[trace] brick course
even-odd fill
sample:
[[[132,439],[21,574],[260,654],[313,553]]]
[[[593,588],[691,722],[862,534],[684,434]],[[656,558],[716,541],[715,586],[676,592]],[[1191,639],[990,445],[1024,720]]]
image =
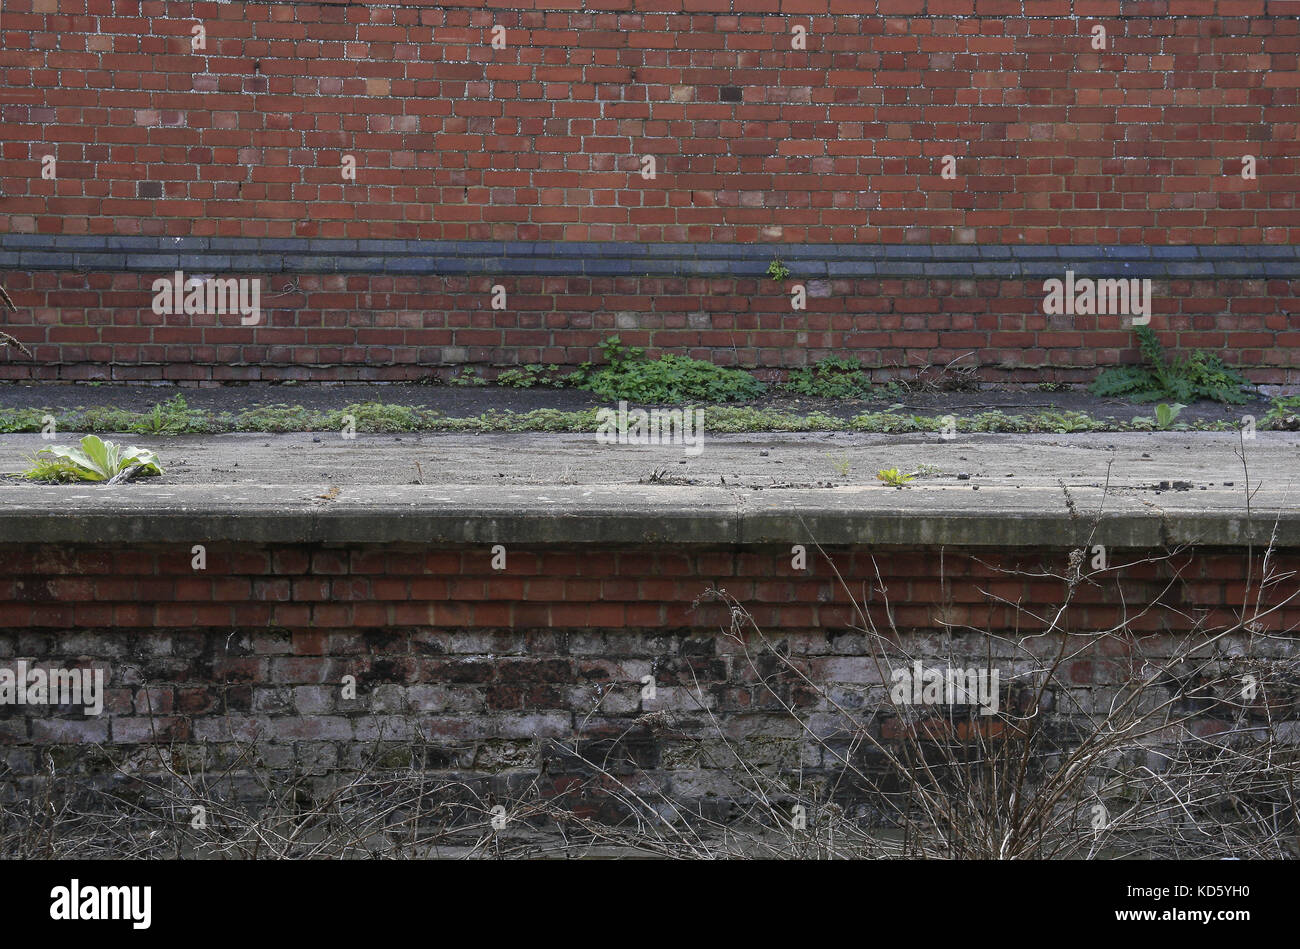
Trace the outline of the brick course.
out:
[[[241,327],[239,314],[160,316],[150,310],[152,273],[37,273],[8,275],[7,288],[23,306],[4,328],[32,349],[35,359],[0,357],[0,379],[166,381],[194,384],[288,379],[392,382],[422,379],[465,365],[488,367],[537,363],[571,366],[602,359],[599,342],[616,333],[625,344],[646,347],[651,356],[673,351],[731,366],[760,369],[765,379],[833,355],[860,359],[881,378],[906,375],[920,365],[941,365],[970,352],[990,382],[1087,381],[1103,366],[1142,362],[1133,335],[1119,316],[1044,316],[1042,281],[897,278],[827,280],[809,294],[807,310],[793,313],[786,288],[765,279],[716,277],[457,277],[345,274],[263,274],[262,324]],[[1166,345],[1177,350],[1208,348],[1260,384],[1294,383],[1300,376],[1300,279],[1154,280],[1152,326]],[[509,309],[491,309],[491,286],[507,287]]]

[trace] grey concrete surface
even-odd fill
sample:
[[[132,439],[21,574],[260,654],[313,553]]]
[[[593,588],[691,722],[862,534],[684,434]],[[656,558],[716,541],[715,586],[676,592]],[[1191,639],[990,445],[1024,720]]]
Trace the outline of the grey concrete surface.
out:
[[[1066,545],[1090,541],[1126,547],[1174,543],[1229,544],[1265,540],[1276,527],[1279,543],[1300,547],[1300,434],[1263,431],[1246,444],[1247,468],[1236,454],[1236,435],[1199,433],[1117,434],[1056,436],[964,435],[947,442],[935,436],[800,434],[706,436],[702,454],[688,457],[681,446],[601,446],[592,435],[357,435],[234,435],[128,439],[160,453],[165,476],[120,486],[27,484],[13,477],[0,478],[0,541],[352,541],[457,543],[782,543]],[[0,435],[0,475],[20,472],[26,455],[47,444],[39,435]],[[880,467],[925,472],[902,489],[885,487],[875,477]],[[1252,494],[1247,518],[1247,478]]]
[[[702,452],[692,457],[680,446],[599,445],[592,434],[451,434],[355,435],[295,433],[200,436],[104,436],[157,451],[166,470],[162,483],[169,485],[433,485],[437,484],[578,485],[632,484],[657,478],[703,486],[738,486],[752,488],[875,485],[881,467],[917,472],[923,464],[937,467],[941,473],[917,478],[913,488],[968,486],[956,477],[965,472],[981,487],[1040,484],[1103,485],[1109,462],[1112,485],[1135,489],[1169,480],[1213,488],[1245,482],[1237,435],[1230,433],[1113,433],[1057,435],[961,435],[948,442],[934,434],[770,433],[705,436]],[[1276,487],[1284,480],[1300,480],[1300,433],[1261,432],[1245,445],[1252,474]],[[51,442],[36,434],[0,434],[0,475],[20,473],[26,466],[26,457],[46,445],[73,443],[81,436],[64,432]]]

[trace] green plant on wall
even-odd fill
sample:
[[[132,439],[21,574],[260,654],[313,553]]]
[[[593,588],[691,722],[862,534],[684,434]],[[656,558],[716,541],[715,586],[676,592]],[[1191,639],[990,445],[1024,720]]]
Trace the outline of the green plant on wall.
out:
[[[774,258],[767,270],[767,274],[773,281],[780,282],[784,281],[790,277],[791,272],[779,258]]]
[[[487,384],[485,379],[479,376],[476,370],[471,367],[464,367],[456,370],[447,380],[449,385],[458,386],[483,386]]]
[[[797,394],[822,398],[870,398],[874,388],[867,373],[859,360],[837,357],[827,357],[812,367],[800,367],[790,371],[788,381],[781,386],[783,390]]]
[[[743,370],[715,366],[711,363],[686,357],[666,354],[654,360],[646,359],[641,348],[624,346],[618,336],[605,339],[600,346],[609,364],[597,369],[586,363],[569,378],[570,384],[612,400],[622,399],[650,403],[677,403],[689,400],[721,402],[755,399],[765,391],[765,385]]]
[[[1241,404],[1248,401],[1248,396],[1241,389],[1249,383],[1240,374],[1225,365],[1219,357],[1198,350],[1170,364],[1156,335],[1148,326],[1138,326],[1135,330],[1146,365],[1112,367],[1102,372],[1092,386],[1093,395],[1122,397],[1133,402],[1153,402],[1161,399],[1190,403],[1199,398],[1231,404]]]
[[[543,387],[560,388],[568,384],[567,378],[561,374],[560,366],[552,365],[531,364],[523,367],[505,369],[499,372],[495,380],[496,386],[515,388],[528,388]]]

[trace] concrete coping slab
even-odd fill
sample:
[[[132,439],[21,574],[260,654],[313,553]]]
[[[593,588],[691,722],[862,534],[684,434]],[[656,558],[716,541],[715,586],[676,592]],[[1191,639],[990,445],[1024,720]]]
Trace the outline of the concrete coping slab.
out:
[[[135,484],[124,487],[82,486],[20,486],[0,490],[0,543],[371,543],[588,545],[592,544],[699,545],[783,544],[1032,547],[1063,548],[1087,543],[1129,548],[1150,548],[1181,545],[1236,546],[1266,543],[1275,530],[1279,546],[1300,547],[1300,509],[1265,501],[1255,506],[1250,520],[1243,510],[1215,509],[1204,495],[1175,496],[1157,506],[1138,496],[1107,496],[1104,515],[1094,527],[1091,516],[1070,514],[1055,488],[896,491],[881,487],[739,491],[721,487],[617,486],[350,485],[332,490],[330,485],[187,485]],[[1071,491],[1079,512],[1096,511],[1103,499],[1101,489],[1083,488]]]

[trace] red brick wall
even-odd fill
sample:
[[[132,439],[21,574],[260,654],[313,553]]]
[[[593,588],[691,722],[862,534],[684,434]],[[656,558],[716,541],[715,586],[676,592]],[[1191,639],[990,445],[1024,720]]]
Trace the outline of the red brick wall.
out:
[[[790,735],[784,702],[812,715],[831,711],[814,689],[772,661],[775,648],[818,688],[859,690],[881,685],[872,647],[858,632],[848,593],[814,551],[807,572],[791,569],[789,548],[692,549],[636,548],[509,548],[505,571],[492,571],[488,547],[441,549],[414,547],[209,546],[206,571],[193,570],[189,544],[121,548],[0,545],[0,662],[104,667],[107,692],[102,716],[31,706],[0,706],[0,754],[12,775],[36,772],[43,749],[97,742],[119,753],[149,742],[204,743],[202,753],[238,756],[237,743],[258,740],[263,749],[332,773],[358,767],[360,748],[379,740],[401,750],[413,741],[431,768],[485,775],[505,760],[527,778],[538,739],[616,740],[653,776],[667,757],[720,729],[748,741]],[[1061,647],[1055,635],[1026,639],[1062,599],[1066,587],[1044,575],[1067,571],[1065,551],[884,549],[827,551],[855,596],[883,582],[899,634],[895,646],[917,656],[995,663],[1007,682]],[[1243,551],[1198,550],[1162,563],[1141,563],[1151,552],[1109,551],[1117,582],[1082,583],[1059,628],[1075,634],[1093,633],[1121,621],[1121,590],[1142,640],[1076,638],[1052,688],[1072,690],[1072,708],[1107,701],[1144,655],[1168,655],[1197,622],[1230,623],[1246,592]],[[728,613],[717,601],[696,601],[716,584],[747,607],[770,641],[764,644],[750,631],[744,644],[726,634]],[[687,799],[726,784],[703,764],[671,772]],[[680,715],[672,734],[653,736],[637,720],[652,709]],[[1300,610],[1294,603],[1263,621],[1269,634],[1296,628]],[[875,623],[888,630],[884,596],[875,592],[866,606]],[[1288,648],[1279,637],[1253,646],[1253,657]],[[1276,605],[1291,592],[1286,583],[1269,589],[1261,602]],[[339,696],[344,675],[356,676],[357,698]],[[1282,552],[1274,570],[1300,568],[1293,552]],[[659,690],[652,704],[640,692],[647,674]],[[701,694],[717,719],[695,716]],[[563,768],[552,760],[548,780],[558,780]]]
[[[24,305],[4,328],[31,348],[35,358],[0,360],[0,378],[209,381],[251,381],[276,379],[397,381],[425,378],[449,366],[600,362],[599,342],[616,333],[626,344],[687,354],[721,364],[769,370],[811,364],[831,355],[858,358],[887,378],[927,364],[941,365],[973,351],[985,378],[996,381],[1085,381],[1101,366],[1140,361],[1133,334],[1114,316],[1045,316],[1041,281],[886,279],[810,280],[807,310],[793,312],[785,288],[767,279],[636,277],[470,277],[264,274],[262,325],[241,327],[239,315],[158,316],[150,311],[152,274],[39,272],[8,275],[8,290]],[[1168,347],[1211,349],[1259,383],[1295,383],[1300,367],[1300,325],[1295,318],[1300,281],[1276,280],[1154,280],[1153,328]],[[492,311],[489,287],[499,283],[508,290],[509,309]]]
[[[690,243],[701,247],[916,244],[957,246],[1288,245],[1300,243],[1295,194],[1300,191],[1300,6],[1287,0],[499,0],[462,6],[118,0],[11,0],[0,19],[4,97],[0,102],[0,234],[21,238],[431,239],[444,241]],[[418,271],[466,277],[392,279],[381,251],[368,272],[340,279],[295,272],[291,251],[267,291],[297,280],[304,292],[266,300],[270,321],[253,328],[153,317],[141,288],[161,273],[143,255],[77,260],[70,242],[47,253],[0,249],[0,267],[21,311],[4,320],[38,355],[0,354],[0,378],[212,381],[413,379],[450,365],[578,364],[611,329],[633,342],[752,368],[801,366],[828,353],[860,355],[876,367],[941,363],[972,350],[988,381],[1086,380],[1098,366],[1138,360],[1130,338],[1108,323],[1048,325],[1040,313],[1041,289],[995,279],[962,282],[892,279],[899,274],[945,275],[944,269],[814,271],[882,275],[880,282],[839,280],[803,314],[790,311],[769,281],[647,278],[633,267],[605,279],[569,280],[554,262],[512,271],[488,254],[470,268]],[[1211,347],[1260,383],[1295,382],[1294,262],[1267,269],[1156,270],[1199,278],[1158,290],[1156,327],[1179,345]],[[536,279],[501,278],[513,296],[507,311],[489,311],[480,273],[537,273]],[[183,269],[237,271],[242,264],[218,251]],[[1108,48],[1092,49],[1092,26],[1106,28]],[[1257,159],[1257,179],[1240,177],[1244,155]],[[793,26],[807,27],[806,49],[792,49]],[[357,159],[355,181],[341,174],[342,155]],[[653,181],[639,174],[644,155],[658,161]],[[194,25],[206,28],[206,48],[190,48]],[[943,156],[957,159],[955,179],[941,177]],[[57,158],[55,179],[41,177],[44,157]],[[505,49],[492,48],[493,27],[505,28]]]
[[[47,233],[674,241],[1114,243],[1290,243],[1300,237],[1296,216],[1300,22],[1293,3],[1279,0],[645,0],[498,0],[449,8],[422,1],[394,7],[312,3],[228,3],[115,0],[9,0],[3,15],[2,231]],[[658,179],[645,182],[636,172],[644,154],[658,156]],[[957,180],[941,180],[938,162],[947,153],[958,158]],[[1240,156],[1259,159],[1259,180],[1242,181]],[[1105,26],[1112,47],[1094,52],[1088,30]],[[191,52],[191,25],[207,28],[207,49]],[[791,27],[808,27],[807,50],[791,49]],[[58,158],[58,180],[42,180],[40,159]],[[342,154],[357,158],[357,180],[342,180]],[[490,47],[493,24],[507,28],[505,50]]]
[[[130,761],[131,774],[151,772],[155,759],[138,751],[154,742],[218,770],[246,768],[248,742],[273,770],[295,764],[325,780],[354,772],[377,753],[477,780],[504,776],[557,793],[583,772],[548,739],[593,748],[605,761],[634,762],[640,779],[693,806],[721,807],[737,792],[723,764],[697,752],[722,733],[756,761],[797,735],[787,705],[827,734],[845,726],[830,699],[858,708],[884,687],[874,656],[999,667],[1007,703],[1024,699],[1026,677],[1050,664],[1063,644],[1059,636],[1034,636],[1065,593],[1066,552],[1051,550],[830,549],[828,553],[856,598],[884,585],[899,634],[882,645],[861,636],[848,593],[814,549],[806,572],[791,569],[790,548],[509,548],[505,571],[492,571],[489,547],[431,549],[422,547],[208,546],[206,571],[192,570],[190,543],[130,548],[0,545],[0,663],[105,669],[104,713],[88,717],[79,710],[0,704],[0,794],[19,794],[54,750],[84,779],[106,766],[87,743]],[[1247,592],[1244,551],[1201,550],[1146,564],[1153,551],[1108,551],[1114,574],[1080,585],[1058,628],[1073,634],[1042,708],[1103,709],[1129,680],[1146,678],[1145,658],[1172,656],[1197,624],[1232,624]],[[1248,662],[1288,655],[1300,608],[1294,602],[1264,618]],[[728,611],[702,596],[715,584],[749,609],[767,641],[748,630],[744,643],[727,634]],[[830,751],[802,762],[809,776],[843,769]],[[1137,637],[1090,636],[1121,621],[1125,602]],[[875,591],[866,606],[877,626],[889,630],[883,595]],[[1288,581],[1267,589],[1261,605],[1277,605],[1295,590]],[[898,737],[895,718],[868,716],[882,740]],[[673,728],[657,732],[642,719],[653,710],[672,715]],[[1281,551],[1272,569],[1282,573],[1300,568],[1295,551]],[[1225,725],[1211,716],[1195,724],[1207,734]],[[342,695],[343,676],[356,677],[356,697]],[[656,681],[653,701],[641,693],[646,675]],[[582,796],[581,808],[599,807],[603,798]],[[1217,643],[1225,656],[1241,635]]]
[[[169,630],[248,629],[280,628],[291,632],[303,653],[329,653],[333,644],[389,627],[444,630],[629,629],[717,632],[726,611],[697,599],[716,584],[746,605],[765,630],[819,633],[855,625],[850,598],[822,557],[810,552],[807,570],[793,570],[789,548],[690,549],[509,547],[506,570],[492,570],[490,548],[266,546],[208,546],[206,570],[192,570],[189,546],[144,545],[128,549],[0,544],[0,628],[67,631],[103,628],[138,634]],[[1066,573],[1065,551],[952,550],[889,548],[852,551],[828,550],[849,589],[858,592],[880,572],[899,629],[920,633],[939,629],[939,619],[1001,633],[1035,626],[1026,613],[986,602],[990,593],[1040,614],[1064,598],[1065,582],[1009,576],[1008,571]],[[1088,632],[1116,624],[1121,602],[1156,605],[1134,628],[1178,632],[1223,620],[1245,592],[1245,555],[1239,551],[1188,552],[1163,564],[1140,563],[1148,554],[1111,550],[1110,564],[1135,564],[1112,569],[1104,584],[1078,587],[1063,627]],[[1300,604],[1291,603],[1274,615],[1279,631],[1300,623]],[[1294,555],[1284,551],[1273,566],[1279,572],[1300,568]],[[1287,594],[1280,585],[1267,590],[1262,603],[1279,603]],[[887,624],[879,595],[870,606],[876,624]]]

